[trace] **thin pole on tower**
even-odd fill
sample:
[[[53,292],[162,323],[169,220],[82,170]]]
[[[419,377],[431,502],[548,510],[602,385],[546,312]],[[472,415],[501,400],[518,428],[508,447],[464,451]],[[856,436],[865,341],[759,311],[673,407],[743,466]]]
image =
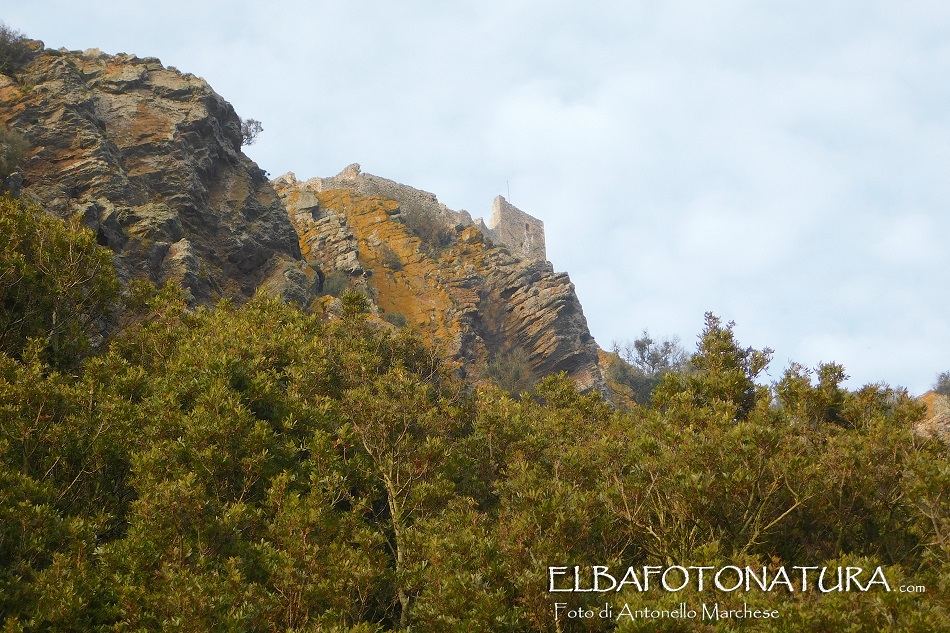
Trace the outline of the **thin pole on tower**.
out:
[[[510,183],[507,179],[506,181],[508,198],[508,202],[511,203],[510,188]]]

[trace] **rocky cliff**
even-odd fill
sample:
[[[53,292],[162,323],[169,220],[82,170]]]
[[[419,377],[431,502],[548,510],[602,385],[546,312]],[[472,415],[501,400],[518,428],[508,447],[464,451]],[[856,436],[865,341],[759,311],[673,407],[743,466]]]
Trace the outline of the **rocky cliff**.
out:
[[[946,441],[950,441],[950,397],[929,390],[918,399],[927,406],[927,412],[925,418],[915,426],[916,431],[922,435],[938,437]]]
[[[35,58],[16,79],[0,75],[0,121],[25,136],[31,148],[23,167],[24,193],[63,218],[79,214],[102,243],[117,252],[116,262],[122,278],[145,277],[158,283],[175,282],[188,290],[196,302],[209,302],[223,296],[249,298],[260,285],[304,304],[311,299],[317,276],[302,260],[295,233],[284,209],[261,169],[242,153],[241,122],[233,108],[202,79],[163,66],[158,59],[124,55],[108,56],[96,50],[73,52],[47,50]]]
[[[469,379],[477,380],[486,373],[491,363],[524,363],[535,377],[565,370],[582,389],[606,390],[598,363],[598,351],[567,273],[555,273],[550,262],[536,256],[543,247],[543,232],[524,250],[520,239],[515,245],[493,244],[482,223],[473,221],[469,213],[446,208],[431,194],[361,172],[358,165],[352,165],[335,177],[300,182],[290,173],[273,182],[300,236],[303,256],[326,273],[343,272],[349,277],[349,284],[365,289],[385,317],[410,324],[433,340],[441,342]]]
[[[545,260],[543,224],[498,198],[488,225],[440,203],[434,195],[349,167],[336,177],[298,182],[292,174],[269,183],[263,171],[242,153],[241,121],[231,106],[202,79],[164,66],[156,59],[88,52],[43,50],[16,77],[0,76],[0,122],[26,137],[30,148],[22,167],[23,193],[60,217],[79,216],[114,253],[120,276],[181,284],[196,305],[227,297],[244,300],[261,288],[312,309],[327,309],[341,289],[354,286],[372,299],[377,316],[397,325],[407,324],[443,347],[469,380],[480,381],[493,367],[506,364],[535,378],[565,370],[584,389],[605,390],[595,345],[570,279]]]

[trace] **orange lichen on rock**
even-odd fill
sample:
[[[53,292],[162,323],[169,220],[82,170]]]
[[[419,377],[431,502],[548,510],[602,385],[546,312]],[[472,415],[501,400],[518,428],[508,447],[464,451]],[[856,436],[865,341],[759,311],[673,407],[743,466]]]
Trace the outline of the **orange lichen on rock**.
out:
[[[945,439],[950,439],[950,397],[929,391],[918,398],[927,406],[927,412],[925,418],[915,426],[917,432],[926,435],[931,435]]]
[[[440,275],[440,265],[422,251],[420,239],[411,234],[401,222],[397,220],[399,205],[393,201],[375,196],[364,197],[346,190],[332,190],[316,193],[321,208],[344,215],[357,243],[357,258],[363,269],[370,272],[368,281],[374,291],[375,302],[384,313],[398,313],[404,316],[407,322],[433,342],[453,340],[460,331],[451,296],[437,281]]]

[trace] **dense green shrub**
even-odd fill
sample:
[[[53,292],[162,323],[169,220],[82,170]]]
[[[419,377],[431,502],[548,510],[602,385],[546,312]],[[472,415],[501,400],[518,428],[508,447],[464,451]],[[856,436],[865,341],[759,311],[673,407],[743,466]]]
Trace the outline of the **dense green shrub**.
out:
[[[748,392],[741,383],[722,395],[720,406],[701,400],[692,407],[718,414],[684,429],[685,409],[710,383],[687,390],[685,401],[620,415],[594,394],[579,395],[564,375],[542,379],[531,398],[515,399],[496,388],[467,393],[432,351],[407,332],[376,331],[357,305],[331,324],[262,296],[237,309],[228,305],[194,311],[166,292],[76,378],[61,376],[34,357],[0,362],[0,589],[6,627],[96,629],[273,630],[364,629],[555,631],[547,566],[740,565],[885,566],[889,581],[927,585],[926,601],[900,593],[662,592],[569,595],[562,599],[572,605],[673,609],[683,600],[740,608],[743,600],[782,612],[774,631],[821,631],[849,626],[936,631],[948,617],[946,531],[950,521],[946,493],[947,447],[913,438],[910,429],[922,411],[906,394],[881,387],[844,391],[836,370],[819,370],[817,383],[802,368],[790,368],[774,401],[735,418],[736,395]],[[723,330],[712,326],[693,361],[712,368],[708,353],[742,360],[747,350],[722,345]],[[619,630],[654,630],[641,622],[619,622]],[[591,630],[611,630],[613,623],[596,621]],[[706,374],[715,383],[726,366]],[[699,621],[682,630],[709,630]]]
[[[28,148],[28,144],[25,138],[18,133],[3,126],[0,126],[0,193],[2,193],[6,179],[20,168]]]
[[[322,294],[337,297],[341,296],[349,287],[350,283],[350,277],[345,272],[337,270],[331,270],[323,279],[321,290]]]
[[[382,315],[383,320],[397,327],[402,327],[406,326],[407,322],[406,316],[399,312],[387,312]]]
[[[0,351],[16,358],[22,357],[31,341],[38,345],[44,360],[59,368],[73,367],[90,348],[91,340],[103,328],[101,321],[115,305],[119,288],[109,251],[98,245],[93,234],[78,223],[78,217],[68,223],[48,215],[22,200],[3,195],[0,199]]]
[[[497,354],[489,360],[484,371],[484,377],[489,379],[505,391],[515,395],[530,392],[536,383],[537,379],[530,364],[530,357],[518,347],[510,351]]]
[[[743,420],[749,417],[757,407],[766,406],[770,403],[769,389],[755,381],[770,363],[772,350],[768,348],[761,350],[740,347],[735,339],[733,322],[724,323],[712,313],[705,313],[705,325],[696,352],[689,360],[690,372],[667,372],[652,393],[653,404],[681,424],[702,426],[722,418],[733,421]]]
[[[402,270],[403,264],[399,256],[392,248],[385,244],[384,244],[379,247],[379,255],[380,263],[385,267],[391,270],[396,271]]]
[[[739,346],[729,325],[710,315],[688,373],[667,373],[652,404],[621,414],[595,394],[579,394],[565,375],[543,377],[523,399],[490,385],[472,391],[454,378],[440,355],[405,329],[394,331],[365,316],[369,303],[356,291],[343,293],[339,318],[328,321],[260,295],[243,306],[189,309],[175,292],[138,293],[137,312],[106,350],[61,374],[33,342],[0,353],[0,627],[4,630],[357,631],[762,630],[773,631],[944,630],[950,618],[948,538],[950,528],[950,459],[946,444],[912,434],[923,408],[905,393],[879,384],[848,391],[841,366],[790,367],[775,386],[757,382],[769,353]],[[681,565],[883,567],[893,591],[668,591],[550,594],[548,566],[586,569]],[[42,243],[47,232],[83,245],[89,236],[6,201],[0,278],[8,289],[25,283],[41,296],[61,287],[29,269],[32,260],[18,244]],[[593,619],[581,625],[554,619],[554,602],[589,607],[675,609],[681,603],[780,610],[777,621],[731,622]],[[82,247],[88,287],[112,287],[114,271],[92,265],[101,255]],[[37,341],[44,341],[44,303],[36,303]],[[508,353],[497,366],[525,365],[528,359]],[[902,584],[927,586],[923,596],[898,592]],[[76,305],[70,294],[54,294],[51,306]]]

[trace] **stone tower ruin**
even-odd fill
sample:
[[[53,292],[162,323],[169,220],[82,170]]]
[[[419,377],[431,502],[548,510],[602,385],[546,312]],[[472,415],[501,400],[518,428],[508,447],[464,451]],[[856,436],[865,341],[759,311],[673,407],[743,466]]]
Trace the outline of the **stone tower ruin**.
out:
[[[504,197],[499,195],[494,199],[492,214],[486,226],[488,235],[494,242],[503,244],[519,254],[531,259],[546,260],[546,251],[544,225],[542,221],[522,211],[507,201]]]

